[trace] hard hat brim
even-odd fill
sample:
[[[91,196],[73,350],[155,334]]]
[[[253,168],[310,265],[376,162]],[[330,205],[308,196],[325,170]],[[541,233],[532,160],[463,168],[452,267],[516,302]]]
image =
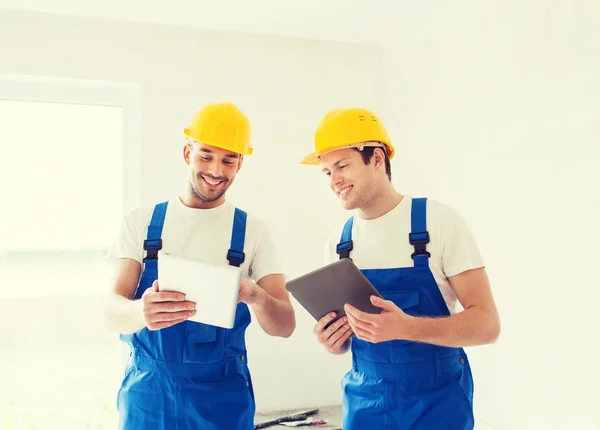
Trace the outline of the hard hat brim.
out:
[[[321,157],[326,154],[337,150],[353,148],[370,147],[382,147],[387,153],[389,159],[393,158],[395,150],[389,145],[383,142],[382,141],[379,145],[367,144],[362,143],[354,144],[342,145],[338,147],[333,147],[322,153],[317,151],[310,154],[303,158],[300,164],[313,165],[317,165],[321,164]]]
[[[339,146],[330,148],[326,151],[322,152],[317,151],[312,153],[305,157],[301,162],[301,164],[316,165],[321,164],[321,157],[327,153],[342,149],[352,148],[355,145],[348,145],[344,144]]]
[[[320,161],[321,154],[318,152],[314,152],[306,156],[301,160],[300,164],[311,165],[317,165],[321,164],[321,159]]]
[[[197,140],[192,136],[191,135],[190,130],[186,128],[183,132],[183,136],[189,141],[194,141],[200,143],[202,143],[232,152],[242,155],[252,155],[253,151],[253,147],[248,147],[245,152],[241,152],[233,151],[228,147],[226,147],[223,145],[216,144],[215,142],[201,142]]]

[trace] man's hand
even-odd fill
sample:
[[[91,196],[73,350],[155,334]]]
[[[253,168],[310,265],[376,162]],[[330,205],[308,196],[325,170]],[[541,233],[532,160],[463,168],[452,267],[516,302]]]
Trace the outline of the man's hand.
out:
[[[376,296],[371,296],[371,302],[376,306],[384,310],[379,314],[371,314],[362,312],[347,303],[344,308],[347,314],[350,326],[359,339],[373,343],[377,343],[392,340],[412,340],[414,328],[414,318],[408,315],[401,309],[391,301],[382,299]]]
[[[185,320],[196,314],[196,308],[195,303],[185,300],[185,294],[174,292],[162,291],[158,291],[158,282],[156,279],[152,286],[145,291],[141,299],[142,303],[142,311],[145,323],[149,330],[157,330],[172,326]]]
[[[336,314],[335,313],[331,313],[321,318],[314,327],[313,332],[317,337],[318,341],[331,353],[336,354],[341,354],[347,350],[348,346],[346,342],[352,334],[351,326],[349,326],[347,317],[342,317],[325,329],[325,326],[335,318]]]
[[[242,302],[248,305],[260,304],[266,300],[266,292],[251,279],[245,276],[242,276],[238,298],[238,303]]]

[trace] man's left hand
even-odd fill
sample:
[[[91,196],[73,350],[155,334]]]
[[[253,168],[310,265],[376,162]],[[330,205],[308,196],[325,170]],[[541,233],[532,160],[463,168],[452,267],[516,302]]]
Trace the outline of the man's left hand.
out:
[[[263,302],[265,298],[266,292],[260,287],[251,279],[245,276],[242,276],[238,298],[238,303],[242,302],[248,304],[246,305],[251,305]]]
[[[371,301],[373,305],[383,309],[380,314],[372,314],[363,312],[348,304],[344,306],[352,330],[358,339],[374,343],[403,339],[404,340],[410,340],[413,330],[415,318],[408,315],[395,304],[391,301],[382,299],[376,296],[371,296]]]

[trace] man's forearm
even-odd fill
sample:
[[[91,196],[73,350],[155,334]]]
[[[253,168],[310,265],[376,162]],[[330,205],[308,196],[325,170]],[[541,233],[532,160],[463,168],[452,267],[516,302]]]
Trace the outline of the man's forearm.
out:
[[[409,340],[448,347],[466,347],[487,344],[495,342],[499,335],[500,331],[500,321],[491,313],[486,311],[485,309],[474,306],[457,314],[447,317],[436,318],[416,317],[410,321],[413,326],[410,330]]]
[[[256,303],[252,305],[253,310],[257,317],[259,323],[266,333],[273,336],[278,336],[286,338],[290,336],[295,329],[295,313],[291,304],[285,301],[277,299],[263,291],[263,297]]]
[[[141,309],[141,300],[134,301],[117,294],[110,295],[105,306],[105,323],[108,329],[114,331],[124,334],[131,334],[140,330],[146,326]]]

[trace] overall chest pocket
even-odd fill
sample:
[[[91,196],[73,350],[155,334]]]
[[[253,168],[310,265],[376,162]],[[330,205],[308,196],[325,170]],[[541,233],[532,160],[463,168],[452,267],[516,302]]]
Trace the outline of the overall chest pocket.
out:
[[[217,327],[205,324],[193,322],[187,322],[187,333],[188,343],[199,344],[204,344],[215,343],[217,338]]]
[[[382,293],[385,299],[392,301],[395,304],[407,314],[413,316],[419,316],[419,307],[420,299],[419,290],[403,290],[389,291]]]
[[[224,352],[224,338],[223,329],[215,326],[194,322],[187,322],[187,345],[184,352],[185,360],[202,363],[214,363],[222,360]]]
[[[419,316],[419,309],[420,297],[419,290],[398,290],[396,291],[390,291],[383,294],[384,298],[393,302],[408,315],[413,316]],[[407,340],[392,340],[387,343],[387,348],[388,359],[390,363],[398,363],[411,361],[410,357],[415,349],[420,348],[419,344],[415,342]]]

